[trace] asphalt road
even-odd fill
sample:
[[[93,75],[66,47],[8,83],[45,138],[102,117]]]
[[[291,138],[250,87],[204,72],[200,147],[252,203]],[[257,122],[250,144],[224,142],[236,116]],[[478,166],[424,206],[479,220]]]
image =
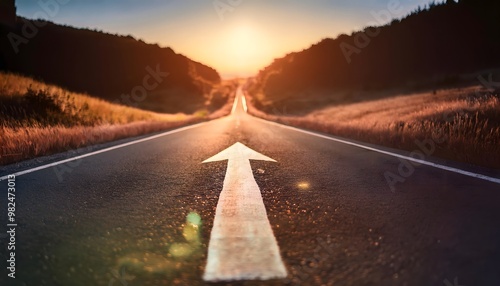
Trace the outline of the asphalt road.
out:
[[[7,229],[7,181],[0,181],[2,220],[0,285],[242,285],[442,285],[449,286],[500,285],[500,184],[424,165],[419,166],[392,193],[383,174],[388,171],[396,172],[401,161],[395,157],[299,132],[253,118],[244,112],[240,101],[233,115],[185,130],[98,154],[65,164],[43,169],[16,177],[16,268],[15,279],[7,277],[6,261],[9,255]],[[202,279],[207,259],[207,251],[216,208],[226,172],[227,160],[202,165],[205,160],[237,142],[277,161],[251,161],[253,175],[260,189],[269,221],[288,275],[287,279],[222,283],[206,283]],[[499,178],[499,171],[490,171]],[[7,175],[3,169],[0,176]]]

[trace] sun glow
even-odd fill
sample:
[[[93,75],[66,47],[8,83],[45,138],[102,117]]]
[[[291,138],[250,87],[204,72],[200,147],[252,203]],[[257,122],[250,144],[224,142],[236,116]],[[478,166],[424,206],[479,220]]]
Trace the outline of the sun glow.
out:
[[[290,19],[290,15],[281,15],[274,14],[265,16],[261,13],[255,14],[251,17],[237,13],[246,11],[242,8],[223,21],[215,20],[205,13],[197,14],[196,20],[187,20],[182,27],[182,33],[165,33],[165,27],[154,25],[151,31],[151,38],[161,33],[164,45],[172,47],[174,51],[179,52],[197,61],[217,69],[223,78],[228,78],[254,76],[264,67],[272,63],[275,58],[281,57],[292,51],[296,51],[309,46],[325,36],[316,33],[312,25],[316,27],[318,23],[313,21],[306,25],[298,25]],[[275,25],[282,21],[290,22],[289,26]]]
[[[228,40],[228,47],[230,51],[229,56],[235,60],[238,65],[247,65],[253,61],[256,58],[262,55],[260,49],[264,43],[263,42],[260,35],[253,29],[247,26],[236,27],[229,35]]]
[[[188,46],[183,49],[188,55],[204,63],[215,67],[219,70],[224,71],[223,74],[230,77],[247,76],[256,74],[262,67],[272,62],[273,58],[278,54],[276,45],[273,45],[268,31],[257,23],[249,22],[240,22],[240,23],[229,25],[222,25],[217,29],[210,33],[202,34],[197,40],[203,39],[202,44],[193,42]]]
[[[224,42],[226,43],[226,52],[225,56],[227,61],[228,68],[237,71],[244,71],[253,70],[259,67],[259,65],[262,61],[269,53],[267,49],[268,42],[264,33],[249,25],[240,25],[232,28],[228,33]]]

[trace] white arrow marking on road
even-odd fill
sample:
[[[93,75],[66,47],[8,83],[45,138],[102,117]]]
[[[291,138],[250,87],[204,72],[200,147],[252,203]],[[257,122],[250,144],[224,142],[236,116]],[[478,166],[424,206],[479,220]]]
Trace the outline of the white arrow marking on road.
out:
[[[238,142],[230,147],[203,162],[204,163],[228,160],[227,170],[222,191],[219,198],[209,244],[207,263],[203,279],[210,282],[223,281],[285,278],[287,273],[280,254],[279,249],[266,213],[260,190],[254,178],[249,160],[276,161],[253,150]]]

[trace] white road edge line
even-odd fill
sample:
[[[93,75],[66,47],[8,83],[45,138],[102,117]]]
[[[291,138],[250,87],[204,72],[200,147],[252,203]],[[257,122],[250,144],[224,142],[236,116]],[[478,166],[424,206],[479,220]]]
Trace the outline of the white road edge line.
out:
[[[390,152],[348,141],[297,128],[262,119],[252,115],[256,119],[266,123],[272,125],[325,139],[345,144],[391,156],[403,159],[417,163],[460,174],[467,176],[484,180],[500,184],[500,178],[491,177],[481,174],[471,172],[456,168],[430,162],[424,160],[416,159],[411,157]],[[211,121],[207,122],[204,122],[189,126],[183,127],[145,138],[111,147],[100,150],[75,157],[70,158],[34,168],[10,174],[11,175],[19,176],[48,168],[76,160],[113,150],[162,137],[202,126],[211,122]],[[241,95],[243,107],[246,113],[248,109],[246,103],[245,95]],[[0,181],[6,180],[9,175],[0,177]],[[233,106],[233,110],[237,106],[237,95]]]
[[[460,169],[439,164],[403,155],[390,152],[356,143],[328,136],[294,127],[289,126],[266,120],[257,117],[252,115],[256,119],[269,124],[283,128],[306,134],[325,139],[352,146],[379,153],[403,159],[409,161],[421,164],[463,175],[495,183],[500,184],[500,178],[497,178]]]
[[[10,175],[20,176],[59,165],[76,160],[77,160],[95,155],[124,147],[151,140],[165,136],[177,133],[196,128],[201,127],[201,126],[212,122],[213,121],[209,121],[179,128],[155,135],[140,139],[118,145],[110,147],[78,156],[55,162],[30,169],[22,171],[17,172]],[[0,181],[6,180],[9,175],[5,175],[5,176],[0,177]]]

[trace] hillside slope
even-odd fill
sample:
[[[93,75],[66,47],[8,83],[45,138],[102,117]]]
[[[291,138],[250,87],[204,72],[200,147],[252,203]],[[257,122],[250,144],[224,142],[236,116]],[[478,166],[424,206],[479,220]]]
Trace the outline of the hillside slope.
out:
[[[0,166],[28,159],[70,150],[74,150],[88,146],[88,151],[93,149],[93,145],[170,129],[198,122],[217,118],[229,114],[234,98],[237,82],[225,81],[215,87],[210,96],[210,101],[223,107],[215,111],[205,110],[188,115],[181,113],[172,114],[158,113],[115,104],[81,93],[76,93],[60,87],[27,77],[9,73],[0,72]]]
[[[382,27],[370,27],[349,35],[341,35],[335,39],[325,39],[305,50],[289,54],[261,70],[250,89],[251,93],[256,96],[254,104],[265,111],[271,111],[273,107],[287,106],[289,112],[300,111],[303,107],[304,100],[328,103],[338,97],[340,92],[358,90],[371,92],[397,88],[415,89],[424,87],[451,86],[462,81],[461,75],[487,69],[500,68],[500,2],[491,0],[462,0],[457,3],[453,1],[420,9],[400,20],[396,20]],[[344,101],[357,101],[348,92],[342,95]]]
[[[164,48],[137,40],[130,36],[119,36],[86,29],[79,29],[47,22],[36,22],[19,17],[15,26],[0,25],[0,70],[19,73],[41,79],[46,82],[56,84],[74,91],[87,93],[109,101],[155,111],[172,113],[179,112],[193,113],[203,107],[213,85],[220,83],[220,76],[215,70],[175,52],[169,48]]]

